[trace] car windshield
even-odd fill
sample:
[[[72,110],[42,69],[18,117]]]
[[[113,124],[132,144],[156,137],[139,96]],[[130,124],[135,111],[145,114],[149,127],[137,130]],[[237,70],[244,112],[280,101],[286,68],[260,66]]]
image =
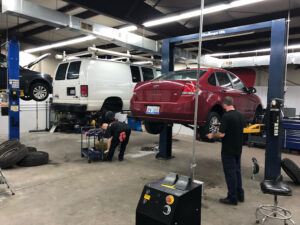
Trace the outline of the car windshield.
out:
[[[153,80],[196,80],[197,76],[197,70],[184,70],[182,71],[176,71],[167,73],[160,76]],[[204,75],[206,71],[207,70],[201,70],[200,73],[200,77]]]

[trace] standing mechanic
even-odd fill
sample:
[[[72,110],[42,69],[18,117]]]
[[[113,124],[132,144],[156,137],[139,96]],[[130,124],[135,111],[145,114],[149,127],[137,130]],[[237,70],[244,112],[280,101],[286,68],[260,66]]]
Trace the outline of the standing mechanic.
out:
[[[243,139],[243,131],[244,119],[242,114],[238,111],[236,111],[233,105],[233,99],[227,95],[222,102],[222,106],[226,111],[221,120],[220,130],[216,133],[211,133],[207,134],[208,139],[218,138],[222,138],[222,148],[221,155],[223,167],[224,172],[228,190],[227,198],[220,199],[221,203],[233,205],[237,205],[238,201],[240,202],[244,202],[244,191],[242,187],[241,166],[241,159]]]
[[[123,161],[124,157],[124,153],[130,137],[131,131],[130,127],[125,123],[123,122],[115,121],[109,124],[107,123],[102,123],[102,129],[105,131],[108,138],[107,146],[107,150],[103,153],[107,153],[107,160],[111,162],[116,148],[121,142],[120,152],[118,157],[119,161]]]

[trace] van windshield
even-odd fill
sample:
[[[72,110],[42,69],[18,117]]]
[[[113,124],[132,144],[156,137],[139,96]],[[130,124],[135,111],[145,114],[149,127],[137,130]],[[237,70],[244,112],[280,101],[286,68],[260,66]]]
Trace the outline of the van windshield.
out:
[[[153,80],[196,80],[197,78],[197,70],[184,70],[182,71],[175,71],[164,74],[160,76]],[[204,75],[207,71],[205,70],[201,70],[200,73],[200,77]]]

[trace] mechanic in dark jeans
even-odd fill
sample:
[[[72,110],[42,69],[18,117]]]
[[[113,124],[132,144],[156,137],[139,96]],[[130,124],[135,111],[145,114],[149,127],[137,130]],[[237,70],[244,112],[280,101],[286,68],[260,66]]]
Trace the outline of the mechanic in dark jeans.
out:
[[[244,202],[244,191],[242,187],[241,166],[241,159],[243,139],[243,135],[244,119],[242,114],[238,111],[236,111],[233,105],[233,99],[228,96],[222,100],[222,105],[226,112],[221,119],[221,123],[219,131],[217,133],[213,133],[207,134],[208,139],[218,138],[222,138],[222,148],[221,155],[223,167],[224,172],[228,190],[228,194],[226,198],[220,199],[220,202],[226,204],[237,205],[237,202]]]
[[[109,124],[107,123],[102,123],[102,128],[105,132],[106,130],[106,135],[108,139],[107,146],[107,150],[103,153],[107,154],[107,155],[106,159],[111,162],[116,148],[121,142],[120,152],[118,157],[119,161],[123,161],[124,157],[125,150],[130,138],[131,130],[129,126],[125,123],[123,122],[115,121]]]

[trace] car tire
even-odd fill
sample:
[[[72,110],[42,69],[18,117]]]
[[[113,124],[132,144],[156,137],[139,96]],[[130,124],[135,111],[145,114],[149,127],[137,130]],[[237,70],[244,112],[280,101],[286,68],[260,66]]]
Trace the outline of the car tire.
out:
[[[151,134],[160,134],[162,132],[164,125],[164,123],[156,122],[144,121],[144,125],[147,132]]]
[[[0,155],[0,168],[4,169],[7,168],[11,167],[15,165],[25,157],[27,153],[27,150],[25,146],[21,145],[17,146],[15,146],[7,149],[5,152]]]
[[[286,173],[292,180],[295,184],[300,185],[300,168],[291,160],[287,158],[284,158],[281,162],[281,166],[282,168]]]
[[[252,124],[258,124],[264,122],[262,121],[262,117],[263,113],[262,110],[258,107],[255,112],[254,118],[253,119]]]
[[[20,143],[18,139],[14,138],[15,139],[8,140],[0,144],[0,155],[1,155],[9,149],[13,147],[20,146]]]
[[[216,112],[213,111],[208,114],[208,115],[205,126],[199,128],[200,137],[202,141],[209,142],[213,142],[216,140],[214,139],[209,139],[205,136],[209,133],[213,133],[212,132],[218,131],[218,127],[213,125],[213,124],[218,123],[220,123],[220,115]]]
[[[38,101],[43,101],[47,99],[50,93],[48,85],[44,83],[38,82],[31,85],[30,92],[30,96],[33,100]]]
[[[30,147],[26,146],[28,152],[37,152],[37,149],[34,147]]]
[[[43,165],[48,163],[49,161],[49,154],[46,152],[38,151],[36,152],[28,152],[24,158],[20,161],[18,163],[19,166],[26,167],[30,167]]]

